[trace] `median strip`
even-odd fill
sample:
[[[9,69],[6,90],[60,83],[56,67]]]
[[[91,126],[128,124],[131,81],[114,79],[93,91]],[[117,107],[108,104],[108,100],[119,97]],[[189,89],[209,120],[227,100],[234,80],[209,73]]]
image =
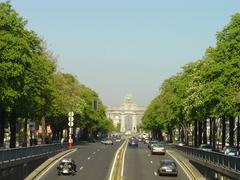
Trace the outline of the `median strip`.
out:
[[[125,141],[120,147],[117,151],[115,156],[111,171],[110,175],[109,180],[121,180],[123,175],[123,171],[124,165],[123,167],[124,162],[124,158],[127,144],[127,141]]]

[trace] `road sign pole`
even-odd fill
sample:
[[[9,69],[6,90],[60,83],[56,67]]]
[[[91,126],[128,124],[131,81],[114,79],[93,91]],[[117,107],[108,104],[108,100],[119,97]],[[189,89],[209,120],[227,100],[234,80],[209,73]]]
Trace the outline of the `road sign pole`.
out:
[[[73,141],[72,136],[73,132],[73,128],[72,128],[74,124],[73,122],[74,120],[74,116],[73,118],[74,114],[73,112],[69,112],[68,115],[68,120],[69,132],[68,145],[68,149],[72,149],[73,145]]]

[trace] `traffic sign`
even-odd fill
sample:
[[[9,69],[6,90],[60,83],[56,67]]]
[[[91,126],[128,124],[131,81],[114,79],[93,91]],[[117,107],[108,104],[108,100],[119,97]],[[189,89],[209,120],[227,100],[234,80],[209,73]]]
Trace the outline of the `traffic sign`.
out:
[[[73,139],[69,139],[68,141],[69,143],[73,143]]]
[[[73,112],[69,112],[68,115],[69,117],[73,117],[74,115],[74,113]]]
[[[75,117],[69,116],[68,118],[69,122],[73,122],[74,118]]]
[[[69,133],[70,135],[73,134],[73,128],[71,126],[69,129]]]
[[[68,126],[72,127],[74,124],[71,120],[69,123],[68,121]]]

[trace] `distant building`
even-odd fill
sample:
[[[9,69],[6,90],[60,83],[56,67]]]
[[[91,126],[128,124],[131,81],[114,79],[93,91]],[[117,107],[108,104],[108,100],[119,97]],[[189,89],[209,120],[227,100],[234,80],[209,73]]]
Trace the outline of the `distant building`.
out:
[[[108,118],[112,120],[115,127],[117,127],[119,124],[120,126],[120,132],[137,132],[137,126],[140,124],[141,120],[142,117],[145,110],[145,107],[142,107],[138,106],[133,102],[132,95],[127,95],[124,100],[124,102],[121,106],[115,107],[109,106],[111,107],[107,107],[106,112]]]

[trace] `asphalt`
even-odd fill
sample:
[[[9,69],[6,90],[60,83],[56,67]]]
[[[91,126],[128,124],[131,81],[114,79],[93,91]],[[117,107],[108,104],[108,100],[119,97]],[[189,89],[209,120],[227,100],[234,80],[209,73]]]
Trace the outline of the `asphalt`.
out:
[[[167,146],[167,153],[164,155],[152,155],[146,144],[139,142],[139,148],[127,147],[125,154],[124,163],[123,180],[186,180],[191,179],[200,180],[204,179],[198,175],[197,170],[190,164],[188,160],[181,155],[173,148]],[[59,163],[58,161],[47,167],[43,174],[38,179],[42,180],[69,179],[100,180],[108,180],[116,153],[122,143],[114,143],[114,145],[104,145],[98,142],[96,143],[88,143],[77,146],[76,151],[71,152],[67,157],[74,159],[77,165],[77,172],[75,176],[68,175],[62,176],[64,175],[58,176],[57,166]],[[177,164],[178,168],[178,177],[168,176],[161,176],[161,177],[157,174],[157,170],[160,164],[159,162],[164,159],[170,159],[174,160]]]
[[[123,143],[114,143],[114,145],[104,145],[98,142],[96,143],[89,143],[82,145],[77,146],[77,151],[69,155],[68,157],[74,159],[77,165],[77,172],[75,176],[68,175],[64,175],[58,176],[57,165],[60,163],[58,162],[48,169],[47,170],[39,179],[42,180],[51,180],[60,179],[58,180],[64,179],[62,180],[68,179],[75,180],[73,179],[95,180],[107,180],[109,176],[111,169],[114,157],[117,150],[120,146]]]
[[[167,159],[174,159],[167,153],[164,155],[151,155],[151,153],[147,147],[147,145],[140,142],[138,148],[128,147],[126,151],[125,159],[124,172],[123,180],[160,180],[158,179],[165,180],[172,180],[170,179],[179,180],[186,180],[190,179],[180,165],[178,163],[178,175],[177,177],[169,176],[163,176],[159,177],[158,173],[157,175],[157,170],[160,164],[160,160]]]

